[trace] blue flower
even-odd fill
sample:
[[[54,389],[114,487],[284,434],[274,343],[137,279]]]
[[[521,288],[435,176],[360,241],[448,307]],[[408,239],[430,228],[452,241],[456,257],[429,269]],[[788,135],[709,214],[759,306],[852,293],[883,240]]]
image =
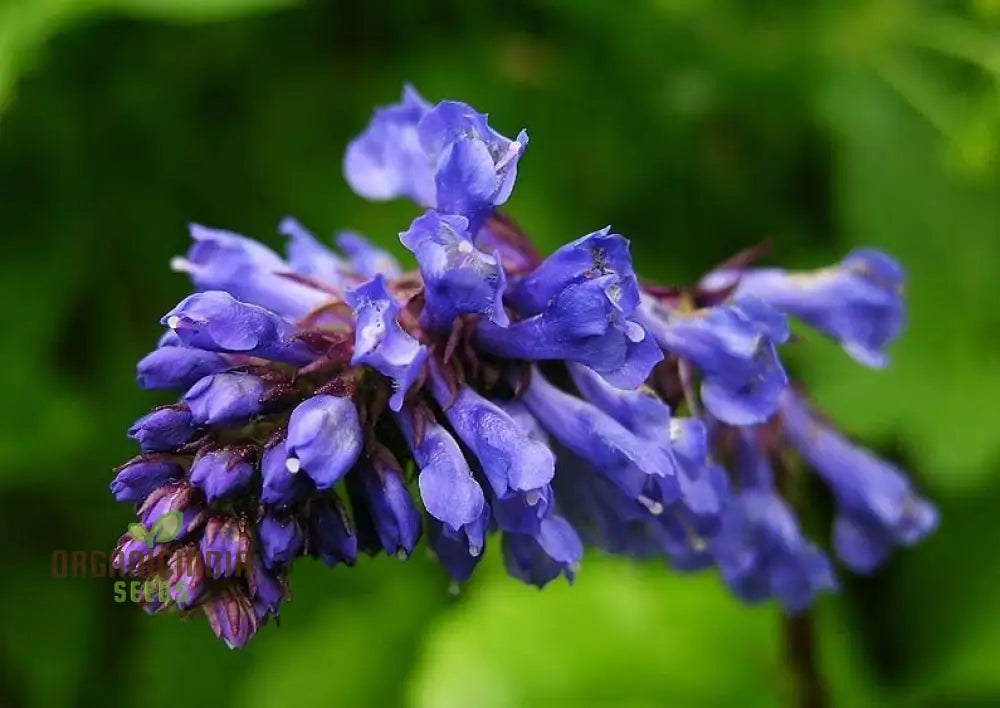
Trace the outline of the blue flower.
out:
[[[302,464],[299,460],[290,461],[284,437],[280,437],[266,445],[262,454],[261,463],[262,482],[261,501],[279,508],[286,507],[305,498],[314,487],[310,478],[303,474],[298,474]]]
[[[254,468],[252,460],[247,457],[248,451],[242,449],[225,447],[204,452],[195,458],[190,473],[191,482],[201,488],[210,502],[234,496],[246,490],[253,478]]]
[[[185,444],[194,436],[196,429],[190,409],[183,403],[156,408],[136,421],[127,432],[128,437],[139,442],[141,452],[156,452],[173,450]]]
[[[463,526],[461,530],[454,530],[447,524],[432,519],[429,525],[429,542],[436,556],[451,576],[455,583],[464,582],[470,578],[472,573],[482,559],[485,548],[486,533],[489,527],[490,511],[489,506],[484,504],[479,516],[470,524]],[[457,592],[457,584],[453,587]]]
[[[360,530],[362,517],[369,522],[380,547],[388,553],[404,559],[411,554],[421,535],[421,516],[407,488],[401,467],[390,451],[380,445],[374,452],[370,461],[364,461],[347,477],[348,487]]]
[[[399,235],[419,269],[405,272],[391,255],[354,232],[342,232],[330,248],[289,216],[278,227],[287,238],[286,257],[237,234],[193,225],[191,250],[173,266],[191,275],[196,291],[161,319],[168,329],[136,369],[141,387],[183,390],[180,402],[155,409],[128,429],[142,452],[115,470],[110,490],[118,500],[138,504],[137,521],[148,531],[168,512],[182,513],[177,538],[148,545],[137,527],[119,540],[112,567],[135,578],[172,583],[170,599],[143,601],[146,612],[203,609],[215,633],[232,647],[243,646],[279,609],[289,593],[288,577],[297,559],[310,555],[330,565],[354,565],[360,552],[410,558],[427,523],[427,544],[456,585],[469,579],[496,533],[508,574],[539,587],[577,574],[585,543],[633,558],[661,558],[681,572],[714,567],[736,595],[751,603],[773,597],[789,612],[801,611],[834,583],[829,560],[805,537],[770,468],[796,449],[833,491],[836,507],[832,545],[850,568],[867,573],[884,560],[893,546],[915,544],[936,525],[936,512],[894,467],[857,448],[826,425],[788,385],[775,348],[790,337],[786,316],[796,316],[834,338],[863,363],[879,365],[902,323],[902,271],[892,259],[873,251],[855,251],[834,268],[803,274],[748,268],[749,255],[737,256],[694,287],[664,287],[639,281],[626,239],[605,226],[542,257],[513,219],[497,210],[511,195],[527,134],[511,141],[490,127],[486,116],[455,100],[430,105],[408,86],[399,105],[379,110],[345,154],[344,170],[354,190],[376,200],[408,195],[427,210]]]
[[[356,319],[354,353],[350,363],[369,365],[392,380],[394,392],[390,400],[390,406],[395,412],[400,410],[407,392],[420,376],[427,353],[426,348],[404,330],[397,321],[399,306],[387,288],[383,276],[377,275],[374,279],[346,294],[347,302],[354,308]]]
[[[431,389],[452,428],[479,463],[485,476],[497,497],[503,500],[512,494],[523,493],[536,502],[553,477],[555,463],[551,450],[545,445],[526,436],[514,421],[503,409],[479,395],[468,386],[461,386],[457,392],[452,393],[438,362],[431,360],[430,379]]]
[[[669,308],[651,300],[645,301],[638,311],[638,318],[662,348],[692,363],[703,375],[701,397],[709,412],[721,421],[734,425],[749,425],[766,421],[776,410],[779,396],[787,384],[787,376],[777,356],[775,345],[786,341],[789,335],[787,324],[782,316],[758,299],[746,297],[711,308],[689,312]]]
[[[174,258],[172,264],[175,270],[188,273],[197,288],[203,291],[213,290],[226,291],[239,300],[267,308],[287,317],[300,317],[323,303],[329,297],[323,292],[286,277],[293,269],[275,253],[262,244],[234,233],[192,224],[190,230],[194,243],[185,258]]]
[[[217,352],[240,354],[301,366],[316,358],[316,353],[296,337],[297,331],[293,325],[275,313],[262,307],[239,301],[223,291],[209,291],[189,296],[163,317],[161,322],[172,329],[186,346]]]
[[[532,272],[520,280],[509,296],[520,314],[529,316],[504,331],[483,322],[477,331],[478,344],[495,355],[536,361],[558,359],[582,363],[600,373],[607,381],[620,388],[633,389],[642,384],[663,357],[659,347],[631,317],[639,303],[639,291],[626,240],[606,228],[581,238],[557,250]]]
[[[465,457],[455,441],[444,428],[434,422],[425,423],[421,440],[417,439],[413,416],[405,410],[395,415],[396,422],[411,448],[415,462],[419,470],[418,485],[425,508],[430,515],[441,522],[454,534],[467,533],[468,546],[473,556],[480,555],[484,542],[485,528],[479,528],[486,504],[482,489],[474,478]]]
[[[211,375],[199,380],[184,396],[184,401],[190,410],[192,421],[199,425],[214,425],[235,423],[247,421],[263,409],[262,398],[267,390],[267,386],[259,377],[245,373],[234,372]]]
[[[294,217],[285,217],[279,225],[279,232],[289,238],[287,248],[288,264],[297,273],[330,285],[342,285],[345,276],[350,270],[350,266],[339,257],[330,249],[323,245]]]
[[[364,441],[363,434],[355,405],[350,399],[331,395],[318,395],[310,398],[297,406],[290,415],[286,445],[287,454],[286,469],[293,474],[301,471],[311,479],[319,490],[329,489],[340,480],[355,463],[363,447]]]
[[[304,534],[295,516],[288,513],[283,514],[268,510],[261,519],[258,525],[258,533],[260,541],[260,553],[263,563],[269,568],[289,565],[301,554],[304,546]]]
[[[569,580],[573,580],[581,562],[583,554],[583,545],[574,528],[565,519],[553,515],[541,521],[538,533],[533,535],[507,533],[503,535],[503,550],[505,565],[509,573],[527,583],[542,587],[562,574]]]
[[[476,231],[493,208],[506,202],[512,192],[517,172],[517,164],[528,142],[527,133],[522,130],[513,142],[488,126],[487,115],[479,113],[466,104],[454,101],[442,101],[423,117],[417,127],[422,147],[434,163],[435,205],[440,212],[465,215]]]
[[[417,130],[418,123],[430,111],[430,105],[408,84],[404,89],[402,101],[398,104],[376,110],[370,123],[363,133],[350,143],[344,158],[344,174],[348,183],[355,192],[369,199],[383,200],[405,195],[424,206],[433,206],[435,202],[435,190],[432,161],[424,151]]]
[[[309,520],[309,551],[331,567],[341,563],[352,566],[357,559],[358,540],[352,524],[342,503],[336,494],[331,493],[328,497],[316,500],[310,507]]]
[[[506,327],[509,321],[502,299],[506,285],[506,277],[497,254],[486,254],[476,248],[468,231],[468,221],[465,217],[444,215],[429,211],[412,222],[410,229],[400,234],[400,241],[416,256],[424,282],[426,302],[425,316],[430,329],[441,331],[449,328],[456,317],[466,314],[482,314],[499,327]]]
[[[727,489],[717,474],[713,474],[709,466],[706,428],[700,420],[692,418],[673,418],[669,407],[650,389],[623,390],[611,386],[591,370],[579,365],[570,365],[569,369],[574,382],[584,398],[636,435],[659,445],[672,460],[677,470],[676,480],[681,492],[681,501],[692,513],[703,517],[717,515],[727,494]]]
[[[679,494],[674,461],[660,446],[636,436],[612,418],[593,406],[556,388],[534,369],[523,397],[524,404],[553,437],[621,489],[624,494],[652,514],[662,513],[665,503],[676,500]]]
[[[609,226],[560,247],[530,273],[519,279],[508,295],[510,302],[524,316],[542,313],[558,295],[568,286],[607,276],[615,277],[602,281],[607,283],[608,298],[625,314],[631,314],[640,303],[639,288],[631,257],[628,241],[622,235],[611,233]]]
[[[873,571],[884,562],[895,545],[912,546],[936,528],[938,515],[933,505],[919,497],[905,475],[893,465],[854,445],[818,418],[799,394],[789,390],[781,399],[781,421],[792,444],[831,489],[837,503],[837,516],[834,529],[834,545],[839,558],[855,572],[866,573]]]
[[[158,389],[163,388],[186,389],[203,377],[233,368],[224,356],[215,352],[181,346],[162,346],[144,357],[137,365],[137,382],[143,389]]]
[[[402,275],[402,269],[394,257],[386,251],[377,247],[361,235],[350,231],[342,231],[336,237],[336,245],[349,257],[352,268],[357,275],[369,278],[379,275],[389,278],[394,278]]]
[[[139,442],[141,452],[156,452],[173,450],[185,444],[192,438],[196,431],[191,413],[186,405],[178,404],[155,409],[135,422],[128,430],[128,437]]]
[[[620,308],[620,302],[613,299],[620,291],[615,288],[616,275],[607,275],[568,286],[559,293],[544,312],[513,324],[505,330],[486,322],[479,323],[476,338],[477,344],[486,351],[497,356],[533,361],[563,360],[581,363],[595,370],[613,385],[623,388],[634,388],[642,383],[663,357],[659,347],[640,325],[626,317]]]
[[[852,252],[837,265],[812,272],[792,272],[774,268],[719,272],[711,275],[705,282],[710,285],[735,284],[736,295],[757,297],[782,312],[797,317],[818,330],[841,342],[846,352],[863,365],[883,368],[887,363],[885,349],[898,335],[904,323],[905,313],[902,297],[905,276],[902,268],[894,259],[876,250],[859,249]]]
[[[738,465],[740,476],[740,489],[726,508],[721,529],[712,541],[712,551],[724,579],[737,595],[748,601],[756,602],[776,597],[788,612],[796,613],[808,608],[818,592],[833,590],[836,586],[831,566],[826,556],[803,536],[793,512],[779,496],[774,486],[774,475],[770,463],[757,449],[757,433],[745,428],[741,436],[738,449]]]
[[[183,468],[173,459],[165,455],[147,455],[134,458],[116,469],[116,475],[110,486],[111,491],[117,501],[142,502],[154,491],[168,482],[180,479],[184,473]]]

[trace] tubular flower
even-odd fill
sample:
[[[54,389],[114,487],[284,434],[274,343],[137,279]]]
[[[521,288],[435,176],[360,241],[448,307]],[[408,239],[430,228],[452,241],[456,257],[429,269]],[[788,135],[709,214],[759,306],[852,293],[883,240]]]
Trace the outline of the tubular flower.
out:
[[[116,547],[114,569],[170,590],[144,602],[147,612],[204,612],[213,631],[230,647],[240,647],[281,611],[292,566],[309,556],[332,566],[356,564],[359,552],[408,558],[423,537],[454,583],[468,581],[487,549],[500,553],[511,577],[539,586],[581,572],[584,544],[635,558],[661,557],[681,571],[715,568],[737,596],[752,603],[774,597],[789,613],[804,610],[817,593],[835,588],[833,566],[818,543],[806,535],[783,491],[810,467],[830,489],[837,505],[831,545],[847,569],[869,573],[896,547],[913,545],[934,528],[937,513],[899,469],[859,448],[833,429],[788,379],[777,352],[789,339],[788,316],[839,340],[850,355],[867,364],[881,364],[903,321],[900,266],[883,254],[858,250],[835,267],[809,274],[753,268],[745,256],[717,268],[694,287],[647,286],[636,275],[627,239],[607,227],[582,236],[542,258],[514,222],[496,210],[511,194],[528,136],[506,139],[469,105],[448,101],[432,105],[408,86],[400,104],[378,110],[344,157],[346,179],[358,193],[373,200],[407,196],[427,210],[400,233],[400,245],[414,256],[416,268],[405,272],[393,256],[352,232],[340,232],[335,251],[289,216],[278,227],[287,238],[286,256],[231,232],[191,226],[193,246],[172,265],[192,278],[194,292],[163,316],[164,335],[136,371],[141,387],[176,390],[178,399],[139,418],[128,431],[140,453],[116,469],[110,488],[116,500],[136,505],[137,518]]]

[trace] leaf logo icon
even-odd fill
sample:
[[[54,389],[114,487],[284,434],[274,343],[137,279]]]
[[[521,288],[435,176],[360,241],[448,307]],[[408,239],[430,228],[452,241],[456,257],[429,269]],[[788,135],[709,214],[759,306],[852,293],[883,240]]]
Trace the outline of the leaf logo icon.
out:
[[[150,548],[153,543],[165,543],[175,540],[180,532],[183,520],[183,515],[181,511],[171,511],[160,516],[153,524],[150,530],[151,542],[150,540]]]
[[[134,523],[129,525],[128,535],[136,541],[145,543],[151,550],[156,543],[164,543],[172,541],[178,537],[183,521],[183,515],[181,511],[170,511],[157,518],[148,532],[142,524]]]
[[[148,543],[151,547],[150,537],[143,525],[137,523],[129,524],[128,535],[136,541]]]

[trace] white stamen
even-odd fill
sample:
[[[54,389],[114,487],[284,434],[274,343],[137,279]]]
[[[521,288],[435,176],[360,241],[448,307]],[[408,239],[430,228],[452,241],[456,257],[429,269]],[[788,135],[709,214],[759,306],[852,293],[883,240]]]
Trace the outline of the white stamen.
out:
[[[458,596],[461,590],[460,586],[458,582],[453,579],[448,588],[448,593],[454,596]]]
[[[181,320],[179,316],[173,315],[175,316],[170,316],[167,320],[167,325],[170,329],[175,330],[180,326]]]
[[[539,491],[534,489],[528,491],[525,495],[525,499],[528,505],[532,507],[536,506],[541,499],[541,495]]]
[[[517,156],[524,146],[519,141],[515,140],[509,144],[506,152],[495,165],[495,169],[499,170],[504,168],[513,158]]]
[[[474,247],[471,241],[467,240],[463,240],[458,243],[457,248],[459,252],[467,254],[473,251]]]
[[[288,472],[294,474],[299,472],[301,468],[301,464],[300,460],[296,457],[287,457],[285,465]]]
[[[399,548],[395,554],[397,558],[401,560],[405,560],[408,558],[408,554],[404,548]]]
[[[679,422],[675,419],[671,419],[669,423],[669,435],[671,442],[675,442],[679,440],[681,433],[682,428]]]
[[[692,534],[690,540],[690,545],[692,549],[696,552],[700,553],[707,550],[708,545],[705,539],[697,535]]]
[[[482,552],[482,547],[474,545],[470,543],[469,548],[469,552],[472,557],[478,557]]]
[[[170,259],[170,269],[176,272],[191,272],[193,269],[193,264],[185,258],[180,256],[176,256]]]
[[[644,495],[640,495],[636,500],[654,515],[659,515],[663,512],[664,508],[662,504]]]

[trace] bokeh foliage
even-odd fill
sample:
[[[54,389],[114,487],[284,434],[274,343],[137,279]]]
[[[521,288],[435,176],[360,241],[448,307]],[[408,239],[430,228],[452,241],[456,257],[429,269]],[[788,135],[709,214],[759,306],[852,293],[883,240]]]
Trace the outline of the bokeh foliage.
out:
[[[821,669],[841,705],[995,705],[1000,699],[1000,553],[1000,414],[1000,312],[993,303],[1000,266],[1000,2],[648,0],[625,5],[598,1],[343,3],[299,5],[273,0],[0,0],[0,323],[0,530],[3,534],[0,639],[0,705],[295,705],[308,701],[336,705],[774,705],[787,691],[776,609],[739,606],[711,576],[692,578],[589,554],[576,586],[534,591],[505,578],[495,555],[456,599],[439,569],[418,553],[410,563],[366,558],[351,570],[300,563],[280,629],[269,627],[245,652],[228,653],[203,623],[144,617],[135,607],[113,604],[110,580],[50,578],[49,555],[54,548],[108,549],[131,516],[105,491],[110,468],[134,452],[122,432],[142,410],[164,398],[135,389],[132,366],[158,335],[157,319],[187,288],[165,265],[186,247],[185,223],[194,220],[277,241],[273,227],[290,212],[321,233],[352,226],[389,246],[417,211],[410,204],[368,204],[351,195],[339,174],[342,151],[376,104],[393,100],[408,79],[431,98],[457,97],[488,111],[503,132],[526,127],[533,137],[509,211],[547,248],[608,223],[631,238],[639,269],[661,280],[688,281],[735,250],[770,236],[775,260],[802,266],[823,265],[858,243],[888,248],[910,269],[911,322],[888,372],[863,372],[832,345],[812,337],[788,355],[793,367],[846,429],[906,464],[942,509],[943,527],[922,549],[901,554],[875,579],[844,578],[843,593],[817,609]]]

